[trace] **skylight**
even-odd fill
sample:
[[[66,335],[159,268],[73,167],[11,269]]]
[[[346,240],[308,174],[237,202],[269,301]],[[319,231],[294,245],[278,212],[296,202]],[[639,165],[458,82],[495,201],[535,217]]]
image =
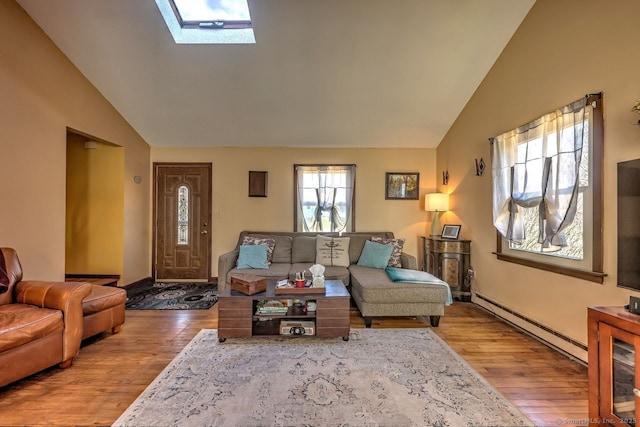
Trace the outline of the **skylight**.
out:
[[[255,43],[255,39],[251,24],[251,20],[247,0],[155,0],[166,23],[176,43],[183,44],[220,44]]]
[[[183,29],[193,26],[216,29],[221,28],[244,28],[251,27],[251,23],[247,0],[172,0],[175,6]]]

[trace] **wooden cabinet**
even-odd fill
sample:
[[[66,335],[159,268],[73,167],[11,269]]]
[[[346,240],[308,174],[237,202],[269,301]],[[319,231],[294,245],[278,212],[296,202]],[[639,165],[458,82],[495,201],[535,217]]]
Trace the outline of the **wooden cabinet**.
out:
[[[640,316],[628,312],[622,307],[588,307],[588,364],[589,386],[589,411],[590,425],[636,425],[640,400],[640,375],[638,370],[640,366]]]
[[[467,302],[471,300],[471,295],[469,271],[470,267],[471,244],[471,240],[453,239],[447,239],[436,236],[422,236],[422,269],[427,272],[436,276],[449,284],[453,297]]]

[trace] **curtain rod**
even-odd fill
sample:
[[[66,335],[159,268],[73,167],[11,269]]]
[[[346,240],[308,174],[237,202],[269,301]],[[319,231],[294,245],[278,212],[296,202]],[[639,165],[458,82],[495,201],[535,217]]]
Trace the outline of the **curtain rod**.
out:
[[[601,99],[602,97],[603,92],[598,92],[596,93],[587,93],[585,96],[587,102],[592,102],[596,100]],[[489,143],[492,145],[494,142],[495,137],[492,137],[488,138]]]

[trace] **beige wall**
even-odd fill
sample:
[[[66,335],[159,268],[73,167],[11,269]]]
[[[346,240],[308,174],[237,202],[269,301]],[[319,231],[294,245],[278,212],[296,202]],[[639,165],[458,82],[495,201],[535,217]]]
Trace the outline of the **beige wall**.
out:
[[[418,238],[429,226],[421,205],[424,194],[434,190],[443,170],[448,169],[451,183],[438,189],[452,193],[452,211],[442,216],[442,223],[462,223],[462,237],[473,240],[472,263],[478,273],[473,290],[582,342],[586,342],[586,306],[624,304],[632,292],[616,288],[616,162],[640,157],[640,126],[634,125],[639,117],[628,111],[640,97],[640,67],[635,30],[640,4],[637,0],[539,0],[437,150],[437,169],[435,150],[425,149],[151,149],[54,45],[14,1],[0,1],[0,153],[2,186],[0,190],[0,245],[16,247],[28,278],[63,279],[65,267],[65,234],[66,130],[67,126],[124,147],[124,238],[122,283],[131,283],[150,274],[150,159],[157,162],[211,162],[213,166],[213,275],[217,274],[217,256],[233,247],[241,229],[292,230],[293,163],[357,163],[357,230],[389,230],[407,239],[407,251],[418,256]],[[488,139],[588,93],[603,91],[605,103],[605,216],[604,221],[605,283],[601,285],[495,260],[495,232],[491,224],[491,173],[474,177],[474,159],[482,157],[490,164]],[[421,201],[385,201],[384,196],[384,173],[388,171],[420,171]],[[269,197],[247,198],[247,171],[269,170]],[[133,183],[134,175],[142,176],[142,184]]]
[[[70,274],[116,274],[121,276],[123,272],[124,230],[123,224],[124,214],[124,148],[93,141],[95,148],[85,148],[85,137],[70,133],[68,138],[67,151],[66,220],[66,246],[65,273]]]
[[[587,307],[591,305],[624,305],[632,292],[616,288],[617,227],[616,222],[616,162],[640,157],[640,126],[635,124],[640,117],[628,111],[640,97],[640,57],[637,53],[637,19],[640,15],[640,3],[636,0],[613,0],[605,2],[598,0],[538,0],[494,66],[448,133],[437,151],[438,172],[447,168],[452,176],[449,185],[441,190],[452,193],[453,213],[448,213],[445,218],[457,217],[463,225],[463,234],[473,240],[472,263],[478,273],[473,290],[585,344]],[[489,138],[516,127],[587,94],[600,91],[604,92],[605,136],[604,196],[604,270],[608,275],[602,285],[496,260],[492,253],[496,248],[496,235],[492,225],[491,198],[491,170],[480,177],[475,176],[474,159],[482,157],[490,164]]]
[[[213,166],[213,199],[212,274],[217,277],[217,260],[219,255],[232,249],[237,242],[239,232],[243,230],[293,231],[293,165],[321,163],[356,164],[356,231],[392,231],[398,237],[406,238],[405,251],[417,257],[419,236],[425,233],[428,214],[422,210],[424,194],[435,189],[435,149],[301,149],[283,148],[261,149],[222,148],[182,149],[153,148],[151,154],[152,162],[211,162]],[[420,172],[420,200],[385,200],[385,172]],[[268,198],[248,197],[248,170],[268,170]]]
[[[0,136],[0,181],[0,245],[14,247],[18,252],[26,278],[62,280],[65,272],[65,212],[66,148],[67,126],[124,147],[124,254],[123,283],[129,283],[148,276],[150,271],[149,180],[149,147],[129,125],[54,45],[21,8],[12,1],[0,1],[0,8]],[[136,185],[133,180],[134,175],[143,176],[143,185]]]

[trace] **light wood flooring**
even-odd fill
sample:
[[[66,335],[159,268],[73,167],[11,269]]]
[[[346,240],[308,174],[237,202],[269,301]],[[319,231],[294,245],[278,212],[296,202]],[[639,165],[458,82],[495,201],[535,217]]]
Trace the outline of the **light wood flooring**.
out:
[[[85,341],[79,355],[71,368],[64,370],[53,368],[0,389],[0,425],[110,425],[197,333],[201,328],[217,328],[217,307],[207,310],[181,311],[127,311],[126,323],[119,334],[106,333]],[[538,426],[585,425],[587,416],[587,369],[495,318],[471,303],[456,302],[446,309],[446,314],[434,331],[473,367]],[[373,328],[429,327],[428,318],[374,318]],[[356,308],[351,309],[351,328],[364,328],[364,323]]]

